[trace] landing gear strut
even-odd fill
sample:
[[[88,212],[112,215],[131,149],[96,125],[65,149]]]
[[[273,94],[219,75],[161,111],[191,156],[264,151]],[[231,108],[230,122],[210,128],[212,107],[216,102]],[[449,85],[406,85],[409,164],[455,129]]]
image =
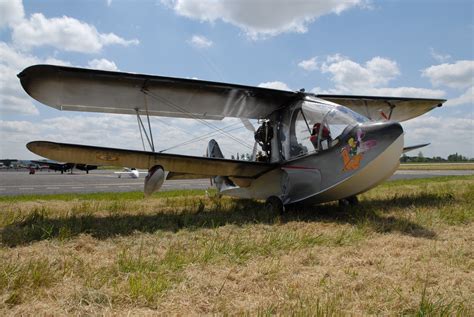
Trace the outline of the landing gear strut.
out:
[[[265,209],[268,213],[283,214],[283,213],[285,210],[285,208],[282,201],[279,197],[275,196],[271,196],[266,200],[265,205]]]
[[[354,196],[347,197],[339,200],[339,206],[342,207],[350,206],[354,206],[358,205],[359,202],[357,196],[354,195]]]

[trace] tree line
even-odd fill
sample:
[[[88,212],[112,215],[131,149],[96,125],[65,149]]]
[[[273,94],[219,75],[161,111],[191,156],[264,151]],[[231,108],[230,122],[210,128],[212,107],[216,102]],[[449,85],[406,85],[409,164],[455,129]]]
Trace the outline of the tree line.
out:
[[[429,163],[431,162],[435,163],[440,162],[474,162],[474,158],[468,158],[460,154],[456,153],[448,155],[448,157],[447,158],[443,158],[439,156],[427,157],[425,157],[421,151],[420,151],[417,156],[408,156],[405,154],[400,158],[400,162],[403,163],[409,163],[414,162],[418,163],[423,162]]]

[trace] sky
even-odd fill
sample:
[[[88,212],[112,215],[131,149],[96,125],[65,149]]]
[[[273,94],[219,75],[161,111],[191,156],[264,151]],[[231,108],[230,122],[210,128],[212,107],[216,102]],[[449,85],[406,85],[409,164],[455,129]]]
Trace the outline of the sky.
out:
[[[424,156],[447,156],[453,152],[474,158],[474,2],[470,0],[415,0],[411,1],[341,0],[314,1],[304,0],[153,0],[143,1],[121,0],[56,0],[42,1],[0,0],[0,158],[34,159],[38,157],[25,148],[28,141],[40,140],[134,149],[143,149],[135,116],[58,111],[36,102],[24,92],[16,75],[23,69],[34,64],[50,64],[216,81],[289,90],[304,90],[319,93],[435,98],[448,99],[443,107],[403,123],[406,145],[431,142],[430,146],[422,149]],[[151,119],[156,150],[170,149],[167,153],[204,155],[208,138],[178,146],[183,142],[215,131],[195,120],[155,117]],[[230,126],[231,133],[252,147],[254,135],[237,119],[228,118],[214,124],[222,128]],[[209,135],[218,141],[226,157],[237,153],[252,152],[249,148],[224,135],[217,133]]]

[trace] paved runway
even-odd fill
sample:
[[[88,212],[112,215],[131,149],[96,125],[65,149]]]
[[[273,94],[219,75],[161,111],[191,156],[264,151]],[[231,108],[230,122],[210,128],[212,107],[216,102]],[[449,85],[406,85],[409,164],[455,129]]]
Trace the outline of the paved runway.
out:
[[[87,174],[81,171],[76,171],[72,174],[68,173],[62,174],[60,172],[46,171],[40,171],[33,175],[29,175],[28,171],[0,171],[0,195],[41,194],[68,193],[120,192],[143,191],[144,176],[134,179],[127,176],[123,176],[119,178],[111,171],[98,170],[91,171]],[[201,179],[197,180],[172,180],[166,181],[161,190],[188,189],[207,189],[210,183],[209,179]]]
[[[134,179],[127,177],[118,178],[112,171],[96,170],[87,174],[81,171],[76,171],[72,174],[60,174],[59,172],[47,171],[40,171],[33,175],[29,175],[27,170],[17,171],[0,171],[0,195],[43,194],[66,193],[120,192],[142,191],[144,178]],[[441,171],[426,171],[402,170],[396,172],[390,179],[404,179],[421,178],[454,175],[474,175],[474,171],[445,170]],[[161,190],[188,189],[207,189],[210,184],[209,179],[200,179],[196,180],[172,180],[166,181]]]

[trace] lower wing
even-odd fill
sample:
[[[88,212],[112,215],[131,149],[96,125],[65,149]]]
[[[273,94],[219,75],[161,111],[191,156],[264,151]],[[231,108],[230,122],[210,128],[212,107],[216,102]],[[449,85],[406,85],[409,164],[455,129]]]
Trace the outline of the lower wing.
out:
[[[256,178],[265,173],[279,166],[278,165],[269,163],[232,160],[217,158],[200,157],[131,150],[100,147],[58,143],[43,141],[34,141],[27,144],[27,148],[32,152],[41,156],[60,161],[65,161],[85,164],[104,165],[123,166],[121,167],[133,166],[136,168],[149,169],[154,166],[158,165],[162,166],[164,170],[179,174],[193,174],[205,177],[214,176],[225,176],[243,178]]]

